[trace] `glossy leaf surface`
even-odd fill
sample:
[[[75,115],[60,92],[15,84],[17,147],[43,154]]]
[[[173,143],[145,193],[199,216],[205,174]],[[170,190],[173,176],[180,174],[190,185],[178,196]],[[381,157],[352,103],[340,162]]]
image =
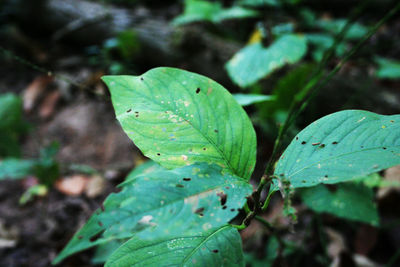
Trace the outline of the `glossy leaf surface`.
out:
[[[203,76],[182,70],[171,68],[155,68],[140,76],[108,76],[102,77],[110,89],[117,118],[120,122],[124,130],[145,155],[166,168],[174,168],[192,164],[196,162],[208,162],[218,164],[238,176],[248,180],[254,168],[256,157],[256,138],[254,129],[246,113],[227,90],[217,83]]]
[[[331,184],[345,181],[370,174],[400,164],[400,115],[385,116],[366,111],[356,110],[347,110],[328,115],[312,123],[297,135],[282,155],[276,166],[275,175],[282,180],[286,180],[294,187],[308,187],[323,183]]]
[[[151,240],[145,240],[135,237],[123,244],[109,259],[106,263],[105,267],[149,266],[225,266],[227,267],[244,266],[243,255],[240,235],[237,230],[230,226],[223,226],[223,227],[209,230],[197,235],[190,235],[183,233],[170,237]]]
[[[274,96],[267,95],[253,94],[233,94],[233,96],[238,103],[242,106],[247,106],[252,104],[261,102],[274,100]]]
[[[222,175],[220,166],[203,163],[172,170],[161,170],[138,176],[129,184],[125,184],[121,192],[109,196],[104,203],[103,210],[98,210],[87,223],[73,238],[68,245],[60,254],[56,260],[57,263],[64,258],[78,251],[115,239],[121,239],[131,237],[135,234],[142,238],[151,239],[183,233],[201,235],[204,231],[224,225],[238,214],[238,209],[242,207],[246,201],[245,197],[252,193],[252,187],[244,180],[228,174]]]

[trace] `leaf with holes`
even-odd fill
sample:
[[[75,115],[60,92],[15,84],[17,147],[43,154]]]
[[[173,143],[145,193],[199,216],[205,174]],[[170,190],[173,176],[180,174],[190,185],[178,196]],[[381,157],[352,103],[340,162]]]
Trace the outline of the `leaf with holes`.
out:
[[[145,155],[164,167],[169,169],[192,164],[196,162],[205,162],[216,163],[232,173],[248,180],[254,168],[256,157],[256,137],[254,129],[246,113],[227,90],[217,83],[203,76],[174,68],[155,68],[140,76],[108,76],[102,77],[110,90],[117,118],[120,122],[124,130]]]
[[[206,163],[202,163],[171,170],[160,170],[138,176],[129,183],[125,184],[121,192],[110,195],[104,203],[103,211],[98,210],[89,221],[73,238],[68,245],[57,258],[56,263],[73,253],[114,239],[121,239],[133,236],[134,234],[143,238],[155,238],[168,235],[175,235],[184,231],[188,234],[196,234],[201,235],[204,231],[224,225],[236,216],[246,201],[245,197],[252,193],[252,187],[247,182],[240,178],[229,174],[221,174],[222,168],[216,165],[210,165]]]
[[[319,213],[329,213],[342,218],[363,222],[377,226],[379,223],[379,218],[376,205],[374,202],[374,193],[372,189],[361,184],[347,183],[342,183],[337,185],[334,191],[330,191],[325,185],[318,185],[318,186],[301,190],[301,197],[304,203],[313,210]]]
[[[277,69],[282,67],[287,64],[292,64],[297,62],[305,55],[307,48],[306,40],[303,36],[291,34],[286,34],[279,38],[270,46],[266,48],[259,42],[248,45],[235,54],[233,58],[226,63],[226,68],[231,79],[237,84],[242,87],[248,87]]]
[[[183,233],[178,234],[171,237],[162,237],[152,240],[143,240],[138,237],[134,237],[125,243],[116,251],[111,256],[107,261],[105,267],[149,266],[228,266],[226,267],[244,266],[243,253],[240,235],[236,229],[230,226],[224,226],[220,228],[211,229],[200,234],[194,235]]]
[[[312,123],[297,135],[285,151],[276,165],[275,176],[288,181],[294,187],[308,187],[323,183],[331,184],[345,181],[370,174],[400,164],[400,115],[385,116],[366,111],[356,110],[347,110],[328,115]]]

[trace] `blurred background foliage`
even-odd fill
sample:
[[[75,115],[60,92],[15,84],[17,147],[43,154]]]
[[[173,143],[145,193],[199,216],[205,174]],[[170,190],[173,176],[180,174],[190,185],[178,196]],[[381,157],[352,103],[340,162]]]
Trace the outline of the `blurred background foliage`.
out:
[[[341,60],[398,1],[370,0],[366,1],[266,0],[209,1],[205,0],[36,0],[2,0],[0,4],[0,140],[0,241],[0,266],[47,266],[76,230],[117,184],[123,181],[133,167],[139,165],[146,160],[124,135],[115,120],[107,91],[99,78],[106,74],[137,75],[157,66],[173,66],[206,75],[225,86],[246,109],[256,128],[258,139],[258,162],[254,176],[256,184],[263,171],[279,127],[285,120],[292,102],[308,92],[310,84],[327,75]],[[261,216],[268,221],[268,228],[256,222],[241,232],[248,266],[400,266],[400,218],[399,201],[400,169],[396,167],[363,179],[332,186],[323,185],[294,192],[292,203],[299,222],[295,223],[283,215],[285,203],[279,196],[273,197],[270,210]],[[286,143],[301,129],[319,117],[344,109],[364,109],[383,114],[400,114],[400,16],[397,14],[388,21],[344,64],[339,72],[314,98],[289,131]],[[84,266],[101,264],[120,243],[114,242],[66,260],[63,266]]]

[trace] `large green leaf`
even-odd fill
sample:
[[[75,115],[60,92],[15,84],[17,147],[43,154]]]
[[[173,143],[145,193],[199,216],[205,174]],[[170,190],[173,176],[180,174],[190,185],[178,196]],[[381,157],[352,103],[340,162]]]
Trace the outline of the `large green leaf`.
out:
[[[227,267],[244,266],[243,254],[240,235],[236,229],[230,226],[223,226],[223,227],[209,230],[197,235],[191,235],[183,233],[170,237],[163,237],[152,240],[143,240],[135,236],[124,244],[116,251],[111,256],[106,263],[105,267],[149,266],[225,266]]]
[[[320,183],[337,183],[363,176],[400,164],[400,115],[385,116],[366,111],[356,110],[347,110],[328,115],[314,122],[299,133],[284,152],[277,164],[275,174],[281,180],[287,180],[294,187],[307,187],[316,185]]]
[[[319,185],[315,187],[308,188],[301,190],[301,196],[304,203],[313,210],[319,213],[329,213],[342,218],[364,222],[373,225],[378,225],[379,219],[377,208],[374,202],[374,194],[373,190],[361,184],[347,183],[338,184],[335,191],[331,191],[324,185]]]
[[[241,18],[254,17],[258,15],[258,12],[238,6],[234,6],[229,8],[223,8],[221,2],[211,2],[200,0],[185,0],[184,13],[173,20],[173,24],[178,25],[201,21],[209,21],[214,23],[218,23],[224,20],[231,19],[237,19]]]
[[[208,78],[197,74],[173,68],[155,68],[140,76],[106,76],[102,78],[110,89],[116,115],[124,130],[146,156],[167,168],[174,168],[199,162],[211,162],[222,166],[237,176],[249,179],[254,168],[256,157],[256,139],[255,132],[249,118],[243,109],[229,93],[222,86]]]
[[[15,125],[20,123],[21,118],[22,114],[22,102],[21,98],[13,94],[9,93],[5,94],[0,96],[0,128],[13,127],[15,127]]]
[[[376,76],[379,78],[388,79],[400,79],[400,61],[397,61],[380,57],[376,57],[375,60],[378,65],[378,68],[376,72]]]
[[[184,231],[188,234],[199,234],[212,228],[219,227],[227,223],[238,214],[238,209],[242,207],[246,201],[245,197],[252,193],[252,188],[244,179],[227,174],[221,174],[222,168],[216,165],[210,165],[202,163],[171,170],[161,170],[138,176],[129,184],[125,184],[121,192],[110,195],[104,203],[103,211],[97,211],[88,222],[73,238],[67,246],[56,259],[55,263],[76,252],[114,239],[120,239],[130,237],[135,234],[143,238],[154,238],[169,235],[175,235]]]
[[[237,84],[242,87],[246,87],[251,85],[263,78],[277,69],[282,67],[286,64],[292,64],[297,62],[305,55],[307,48],[306,40],[303,36],[291,34],[287,34],[279,38],[270,46],[266,48],[259,42],[248,45],[235,54],[233,58],[226,63],[226,68],[231,79]]]

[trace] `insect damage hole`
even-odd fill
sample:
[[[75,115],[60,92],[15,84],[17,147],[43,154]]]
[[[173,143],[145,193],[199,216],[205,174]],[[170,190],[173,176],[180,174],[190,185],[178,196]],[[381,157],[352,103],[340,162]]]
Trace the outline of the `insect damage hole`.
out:
[[[199,87],[196,89],[196,94],[199,94],[201,90]]]
[[[100,231],[99,233],[97,233],[91,237],[90,236],[90,240],[89,238],[90,242],[94,242],[101,238],[103,234],[105,231],[106,230],[104,230]]]
[[[191,178],[183,178],[183,181],[191,181]]]
[[[197,209],[193,212],[196,214],[201,215],[199,216],[204,216],[203,211],[204,213],[205,208],[203,207],[201,207]]]
[[[224,206],[226,203],[227,199],[227,195],[223,192],[218,192],[216,195],[220,198],[220,202],[221,206]]]
[[[218,253],[220,251],[216,249],[211,251],[214,253]]]

